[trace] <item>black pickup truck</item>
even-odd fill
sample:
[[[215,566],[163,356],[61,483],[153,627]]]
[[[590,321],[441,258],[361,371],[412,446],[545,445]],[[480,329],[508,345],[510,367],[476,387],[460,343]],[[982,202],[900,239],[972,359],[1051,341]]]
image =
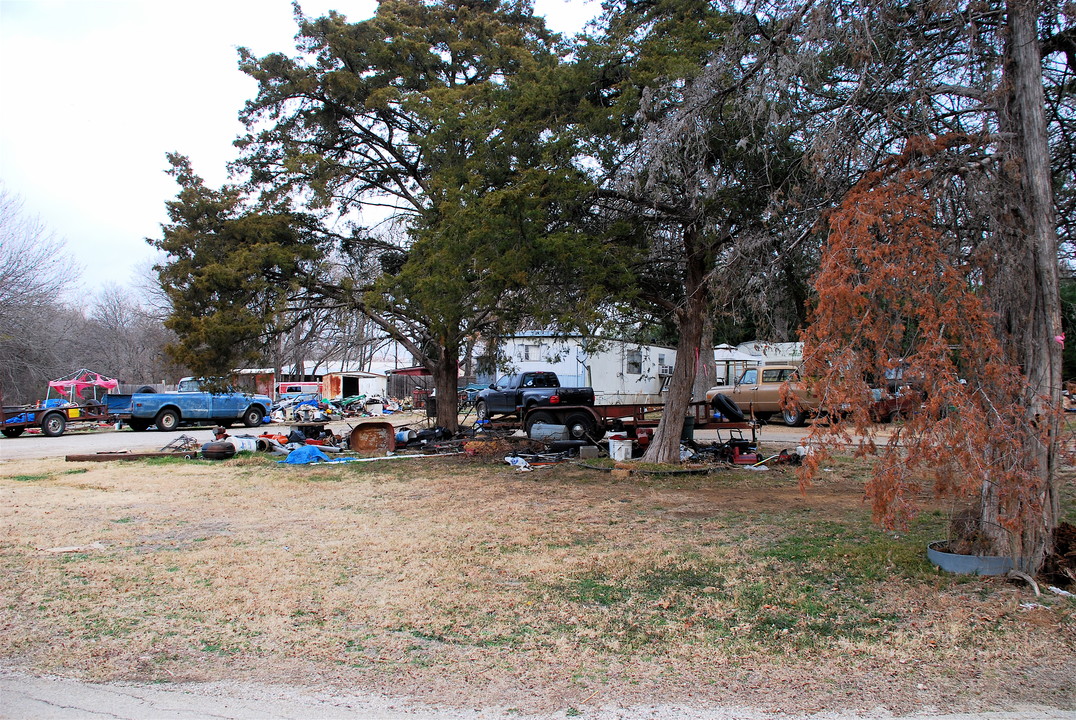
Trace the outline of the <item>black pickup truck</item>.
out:
[[[595,395],[592,388],[562,388],[559,379],[553,371],[532,371],[502,377],[494,384],[479,392],[476,402],[476,414],[480,420],[487,420],[494,416],[511,416],[521,420],[534,408],[546,407],[594,405]]]

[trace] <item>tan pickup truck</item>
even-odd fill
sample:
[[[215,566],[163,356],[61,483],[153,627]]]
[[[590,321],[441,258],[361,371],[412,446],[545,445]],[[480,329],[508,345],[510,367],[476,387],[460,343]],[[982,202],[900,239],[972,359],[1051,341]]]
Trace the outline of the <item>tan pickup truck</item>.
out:
[[[764,422],[774,415],[780,415],[785,423],[791,426],[802,426],[809,416],[819,409],[819,400],[811,394],[798,382],[798,368],[794,365],[768,365],[749,368],[745,370],[733,385],[714,386],[706,394],[707,402],[713,404],[714,396],[721,394],[732,400],[745,415],[751,415]],[[795,400],[794,406],[782,407],[781,387],[787,382]]]

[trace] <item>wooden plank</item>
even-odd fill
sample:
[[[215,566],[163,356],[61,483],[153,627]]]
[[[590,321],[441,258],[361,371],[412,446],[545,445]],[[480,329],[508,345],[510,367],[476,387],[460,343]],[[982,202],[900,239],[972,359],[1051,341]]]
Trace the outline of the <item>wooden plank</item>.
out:
[[[98,462],[132,460],[151,458],[170,457],[193,459],[198,458],[198,451],[194,450],[175,452],[147,452],[133,453],[124,451],[118,452],[103,452],[94,454],[78,455],[65,455],[65,460],[71,462]]]

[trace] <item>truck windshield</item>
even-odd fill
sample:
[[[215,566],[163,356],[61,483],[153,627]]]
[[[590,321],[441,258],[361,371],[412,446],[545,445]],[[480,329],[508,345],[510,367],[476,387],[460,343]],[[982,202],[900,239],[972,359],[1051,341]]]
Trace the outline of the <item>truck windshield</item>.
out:
[[[195,379],[184,379],[179,382],[177,389],[178,392],[200,392],[200,382]]]

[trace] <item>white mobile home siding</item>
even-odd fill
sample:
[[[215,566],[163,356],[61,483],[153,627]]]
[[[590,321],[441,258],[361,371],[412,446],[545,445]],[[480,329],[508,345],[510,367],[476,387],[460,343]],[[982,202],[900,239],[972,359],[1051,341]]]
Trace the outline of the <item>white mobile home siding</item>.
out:
[[[529,335],[505,339],[504,352],[513,372],[536,370],[551,370],[556,372],[563,386],[593,386],[598,404],[638,402],[660,402],[662,385],[666,376],[662,371],[670,369],[675,360],[675,350],[667,347],[641,345],[606,339],[597,345],[588,343],[586,348],[579,338],[558,339],[547,336]]]

